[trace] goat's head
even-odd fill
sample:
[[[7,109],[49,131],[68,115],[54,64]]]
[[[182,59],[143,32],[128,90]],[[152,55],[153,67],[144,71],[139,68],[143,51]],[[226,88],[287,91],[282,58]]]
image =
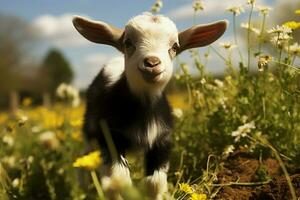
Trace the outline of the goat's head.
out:
[[[124,29],[119,29],[100,21],[93,21],[80,17],[74,17],[73,22],[75,27],[84,37],[93,42],[98,43],[105,44],[113,46],[125,54],[125,74],[131,90],[138,94],[150,93],[150,95],[159,95],[171,77],[173,69],[172,61],[178,54],[187,49],[204,46],[208,45],[218,39],[226,31],[227,21],[220,21],[210,24],[194,26],[182,32],[178,32],[175,24],[168,18],[161,15],[155,16],[147,13],[135,17],[128,22]]]

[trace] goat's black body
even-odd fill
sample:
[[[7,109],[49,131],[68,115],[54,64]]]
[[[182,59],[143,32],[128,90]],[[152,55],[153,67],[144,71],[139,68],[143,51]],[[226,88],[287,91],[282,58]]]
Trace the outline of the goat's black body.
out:
[[[105,120],[107,124],[115,146],[119,155],[125,156],[127,151],[135,149],[145,150],[146,170],[147,175],[153,174],[153,171],[162,167],[168,162],[170,149],[171,149],[170,134],[169,134],[172,127],[172,122],[171,109],[164,94],[153,102],[152,102],[146,97],[142,100],[131,93],[124,73],[119,80],[111,86],[108,86],[108,79],[102,70],[89,87],[87,94],[87,105],[84,124],[84,132],[88,140],[89,139],[96,139],[99,143],[102,153],[106,162],[111,164],[112,158],[109,152],[100,124],[100,120]],[[147,138],[147,129],[150,121],[158,121],[163,123],[164,127],[158,135],[153,144],[149,145]]]

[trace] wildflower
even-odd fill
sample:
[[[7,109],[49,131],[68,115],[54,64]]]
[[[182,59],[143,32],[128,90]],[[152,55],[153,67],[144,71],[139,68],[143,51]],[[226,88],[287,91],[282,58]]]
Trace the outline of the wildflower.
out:
[[[5,134],[7,135],[3,135],[5,136],[2,138],[3,143],[8,145],[9,146],[13,146],[14,144],[14,138],[12,136]]]
[[[265,70],[267,68],[268,64],[268,62],[272,60],[272,57],[268,55],[263,55],[265,56],[260,56],[258,62],[258,69],[260,72]]]
[[[237,16],[244,12],[245,11],[243,7],[241,6],[233,6],[228,8],[227,7],[227,11],[234,13],[232,14],[236,16]]]
[[[74,127],[81,127],[83,123],[82,119],[79,118],[79,119],[70,120],[70,125]]]
[[[179,184],[179,190],[180,190],[188,194],[192,194],[193,193],[193,189],[190,185],[186,183],[181,183],[183,184]]]
[[[83,168],[89,170],[94,170],[99,167],[102,163],[102,159],[100,157],[100,151],[96,151],[89,153],[89,154],[76,159],[77,160],[73,163],[73,167],[79,168]]]
[[[231,136],[235,137],[234,141],[237,142],[239,141],[241,137],[243,137],[247,136],[247,134],[251,132],[251,129],[255,129],[255,125],[254,121],[247,123],[241,126],[239,126],[237,130],[232,132]]]
[[[26,107],[30,106],[32,103],[32,99],[28,97],[24,98],[22,101],[22,105]]]
[[[163,6],[163,2],[160,0],[156,0],[156,1],[152,7],[151,6],[151,11],[152,13],[156,13],[160,12],[160,11]]]
[[[254,5],[255,4],[255,0],[247,0],[247,4],[249,4],[252,5],[250,4]]]
[[[237,47],[236,45],[231,43],[232,42],[223,42],[225,43],[222,42],[218,44],[220,45],[220,46],[228,50],[230,50]]]
[[[233,145],[228,145],[230,146],[227,146],[223,152],[223,155],[228,156],[231,152],[232,154],[235,148]]]
[[[289,27],[276,25],[276,27],[272,27],[270,30],[266,31],[271,34],[273,33],[277,33],[277,34],[279,33],[288,34],[292,33],[292,31]]]
[[[16,163],[16,158],[13,156],[6,156],[2,158],[1,161],[1,162],[11,168],[15,167]]]
[[[216,85],[220,88],[223,88],[224,87],[224,83],[220,80],[219,79],[215,79],[214,81]]]
[[[181,68],[184,73],[185,74],[189,74],[189,72],[188,65],[184,63],[182,63],[181,66]]]
[[[300,16],[300,9],[297,9],[295,12],[295,14],[299,14]]]
[[[202,194],[195,193],[191,194],[190,200],[206,200],[207,199],[207,195],[206,194]]]
[[[55,133],[51,131],[48,131],[41,133],[38,138],[39,142],[48,148],[52,150],[54,150],[58,148],[59,146],[59,141]]]
[[[256,34],[260,34],[260,30],[252,26],[254,25],[250,24],[250,27],[248,23],[241,23],[241,27],[247,29],[251,30],[250,31],[255,33]]]
[[[73,132],[71,136],[72,138],[73,139],[80,142],[81,140],[82,142],[82,136],[81,132],[77,131],[78,132]]]
[[[28,117],[24,115],[18,114],[17,119],[18,117],[18,124],[19,126],[23,126],[28,120]]]
[[[286,22],[282,25],[289,28],[293,30],[298,29],[300,26],[300,22],[293,21],[290,21]]]
[[[181,109],[179,108],[174,108],[172,113],[176,118],[180,119],[183,115],[183,113]]]
[[[295,43],[289,47],[289,52],[294,55],[296,56],[300,56],[300,46],[297,42]]]
[[[272,9],[271,7],[265,6],[258,6],[258,10],[260,13],[261,14],[265,16],[267,16]]]
[[[204,10],[203,4],[201,0],[195,0],[193,4],[194,11],[196,12],[200,10]]]
[[[15,188],[19,187],[20,183],[20,182],[19,178],[15,178],[12,182],[12,186]]]
[[[72,106],[75,107],[79,106],[80,102],[79,91],[77,89],[70,85],[63,83],[59,85],[56,91],[56,95],[60,98],[64,100],[70,101]]]
[[[207,83],[206,79],[204,78],[203,77],[200,81],[200,82],[203,86],[206,82]]]

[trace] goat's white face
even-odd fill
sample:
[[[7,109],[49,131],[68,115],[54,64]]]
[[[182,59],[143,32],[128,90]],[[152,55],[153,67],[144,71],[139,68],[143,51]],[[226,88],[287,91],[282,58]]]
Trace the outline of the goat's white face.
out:
[[[139,15],[128,22],[125,28],[123,43],[124,44],[125,64],[125,71],[128,82],[131,88],[138,93],[142,93],[145,91],[152,93],[160,93],[172,75],[173,70],[172,59],[176,56],[176,52],[179,48],[178,33],[176,26],[172,21],[165,17],[161,16],[143,15]]]
[[[93,42],[112,45],[125,54],[125,74],[131,90],[138,95],[149,94],[155,96],[160,94],[171,77],[173,69],[172,62],[175,56],[186,49],[204,46],[213,42],[221,36],[226,29],[227,21],[221,21],[211,24],[194,26],[186,30],[179,33],[174,23],[168,18],[161,15],[156,16],[146,13],[135,17],[128,22],[124,29],[119,29],[105,23],[97,21],[92,21],[79,17],[75,17],[73,21],[75,27],[84,37]]]

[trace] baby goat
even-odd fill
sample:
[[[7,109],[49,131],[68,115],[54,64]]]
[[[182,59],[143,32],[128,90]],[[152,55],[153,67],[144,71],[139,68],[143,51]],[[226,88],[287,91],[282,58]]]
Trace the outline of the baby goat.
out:
[[[161,15],[154,15],[147,13],[131,18],[123,30],[99,21],[93,21],[80,17],[75,17],[72,22],[80,34],[90,41],[113,46],[124,54],[125,61],[121,64],[115,60],[103,68],[89,87],[87,94],[87,106],[85,115],[84,132],[87,138],[97,140],[106,164],[110,169],[110,176],[120,176],[124,182],[131,183],[130,175],[125,156],[129,150],[140,150],[145,153],[146,179],[150,195],[154,199],[161,199],[163,193],[167,191],[167,175],[169,155],[171,149],[170,132],[172,128],[172,121],[171,110],[163,90],[171,77],[173,69],[172,62],[176,55],[187,49],[209,45],[220,37],[226,31],[227,21],[220,21],[210,24],[194,26],[184,31],[178,33],[176,26],[170,19]],[[100,125],[100,120],[105,120],[107,124],[119,158],[115,161],[111,155]]]

